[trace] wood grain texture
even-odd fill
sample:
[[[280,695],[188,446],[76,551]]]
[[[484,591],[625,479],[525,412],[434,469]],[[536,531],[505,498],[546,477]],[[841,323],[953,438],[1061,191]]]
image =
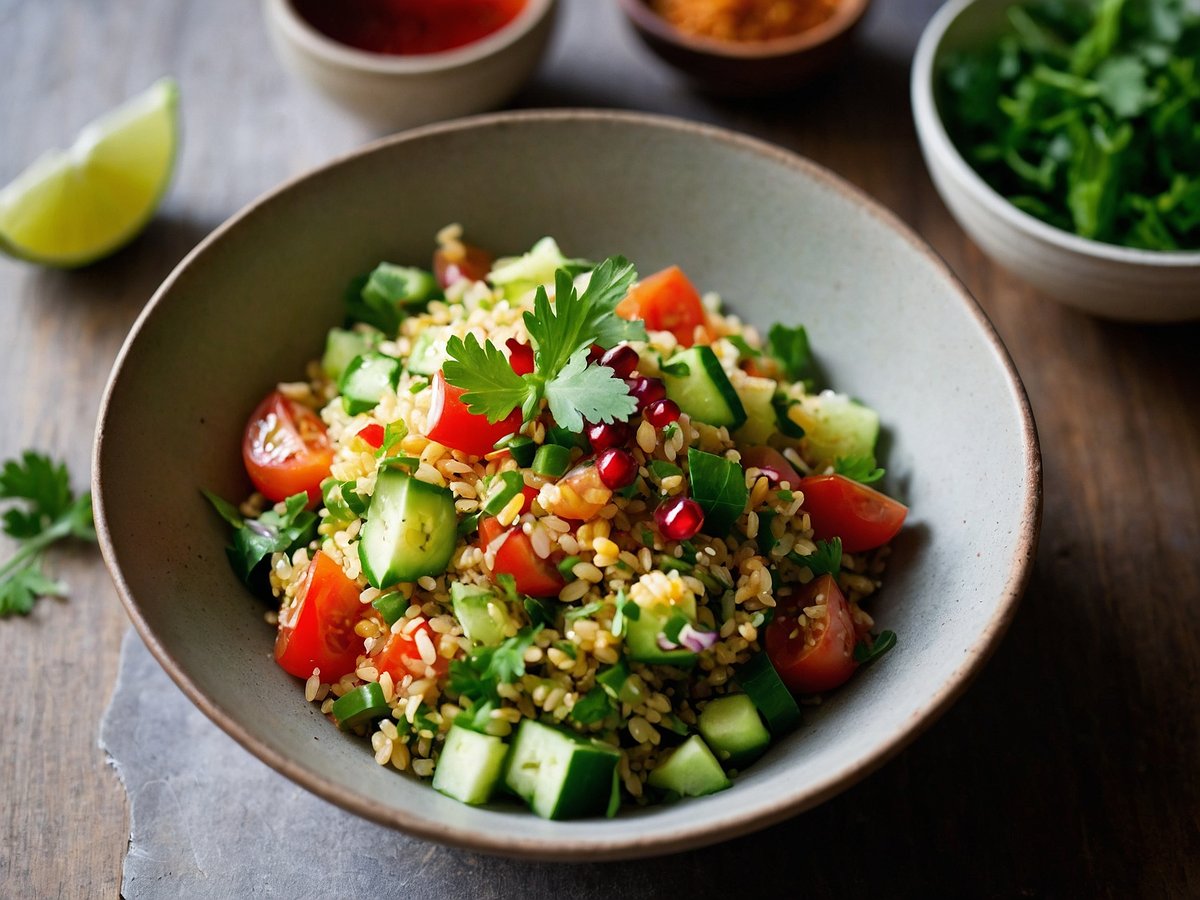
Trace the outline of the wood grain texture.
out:
[[[766,834],[716,847],[688,882],[670,884],[669,893],[709,896],[755,888],[761,895],[878,896],[1188,897],[1200,895],[1200,402],[1200,326],[1139,327],[1096,321],[1051,304],[993,265],[963,236],[935,195],[918,154],[907,103],[908,58],[934,0],[878,0],[850,64],[798,94],[756,104],[717,102],[692,94],[639,47],[608,2],[567,0],[550,59],[517,104],[630,107],[721,123],[775,141],[825,164],[880,199],[926,237],[981,300],[1025,379],[1042,438],[1045,472],[1045,523],[1033,583],[1009,636],[975,686],[937,726],[886,768],[832,801]],[[296,172],[361,143],[368,135],[288,82],[269,55],[256,8],[238,0],[187,3],[182,0],[1,0],[0,183],[6,182],[47,146],[64,143],[88,118],[171,71],[182,83],[185,141],[177,182],[158,221],[126,252],[81,273],[49,273],[0,259],[0,458],[37,446],[66,459],[82,485],[102,383],[127,329],[162,277],[209,229],[258,193]],[[53,559],[74,590],[68,602],[43,602],[29,619],[0,621],[3,804],[0,810],[0,896],[114,896],[128,836],[123,792],[96,746],[96,726],[111,687],[120,635],[128,625],[97,554],[76,547]],[[538,897],[539,869],[531,868],[528,882],[501,891]]]

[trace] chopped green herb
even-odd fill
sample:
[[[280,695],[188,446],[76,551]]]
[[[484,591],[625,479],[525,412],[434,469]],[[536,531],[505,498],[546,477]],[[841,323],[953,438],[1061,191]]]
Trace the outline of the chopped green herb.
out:
[[[861,642],[856,645],[853,654],[853,659],[861,665],[866,665],[876,660],[894,647],[897,641],[896,633],[886,630],[874,637],[869,648],[865,642]]]
[[[308,495],[302,492],[286,498],[283,513],[278,513],[272,508],[265,511],[256,519],[243,520],[240,525],[235,525],[230,546],[225,550],[234,570],[243,581],[248,582],[259,563],[276,552],[290,553],[309,543],[315,536],[318,516],[307,509]],[[215,495],[205,491],[205,495],[228,523],[234,524],[227,514],[231,506],[223,501],[221,506],[217,506]]]
[[[683,474],[683,470],[679,466],[664,460],[653,459],[647,464],[647,468],[651,475],[660,481],[668,477]]]
[[[741,335],[735,334],[728,335],[724,338],[738,350],[739,354],[739,359],[748,359],[760,357],[764,354],[762,351],[751,346]]]
[[[871,484],[881,479],[885,475],[885,470],[876,466],[876,461],[873,455],[859,457],[843,458],[838,458],[835,463],[835,472],[863,484]]]
[[[614,712],[614,705],[613,701],[602,687],[596,686],[576,702],[570,713],[571,718],[576,722],[582,725],[589,725],[601,721]]]
[[[780,363],[786,377],[790,381],[803,383],[807,391],[812,392],[820,386],[820,373],[811,349],[806,329],[802,326],[791,327],[776,323],[770,329],[766,346],[766,353]]]
[[[790,490],[780,490],[775,493],[779,499],[786,503],[791,503],[794,498],[794,493]]]
[[[573,660],[577,659],[578,651],[577,646],[572,642],[564,640],[554,642],[553,646]]]
[[[678,571],[684,573],[690,573],[694,570],[694,565],[679,558],[670,555],[660,554],[655,560],[660,569],[666,571]]]
[[[587,618],[602,610],[605,604],[599,601],[595,601],[580,607],[572,607],[567,609],[564,614],[565,622],[570,623],[581,618]]]
[[[776,392],[772,398],[772,407],[776,415],[776,422],[778,430],[785,436],[798,439],[805,436],[805,430],[790,417],[789,412],[792,406],[797,405],[798,401],[789,398],[782,392]]]
[[[565,580],[571,581],[577,579],[572,570],[577,565],[582,561],[580,557],[576,555],[572,555],[564,558],[558,563],[557,568],[559,572]]]
[[[532,625],[536,627],[553,625],[555,619],[556,611],[551,602],[545,599],[526,596],[522,598],[522,605],[530,619]]]
[[[626,631],[628,621],[636,621],[640,615],[640,608],[632,601],[626,599],[625,593],[622,589],[618,594],[616,600],[616,609],[610,629],[612,634],[617,637],[623,636]]]
[[[842,544],[840,538],[834,537],[828,542],[821,540],[815,541],[816,547],[812,554],[806,556],[793,551],[787,555],[798,565],[808,567],[815,578],[825,574],[836,576],[840,572],[842,557]]]
[[[691,448],[688,453],[689,474],[692,497],[704,510],[705,518],[703,529],[707,534],[723,537],[729,532],[737,518],[744,512],[749,496],[741,466],[722,457]]]
[[[449,683],[451,690],[463,697],[476,701],[491,700],[498,703],[500,699],[497,689],[500,684],[510,684],[525,674],[525,653],[532,644],[541,627],[524,629],[495,647],[475,647],[465,659],[451,661]]]
[[[637,276],[633,267],[621,257],[612,257],[595,268],[583,295],[579,294],[567,269],[558,269],[555,278],[556,303],[551,304],[544,286],[537,289],[533,311],[525,313],[526,326],[536,346],[534,372],[523,376],[514,373],[504,354],[489,341],[481,345],[472,334],[465,340],[451,336],[443,369],[447,382],[465,390],[462,399],[474,414],[486,415],[491,422],[498,422],[519,407],[527,421],[534,416],[544,398],[558,425],[571,432],[582,432],[584,421],[603,423],[627,420],[636,410],[636,401],[630,396],[627,384],[606,367],[588,364],[588,351],[593,343],[608,348],[623,340],[645,340],[644,324],[615,316],[615,308]]]
[[[391,451],[408,433],[407,427],[402,420],[386,424],[384,431],[384,436],[380,447],[376,450],[375,455],[377,459],[384,459],[388,457]]]
[[[478,530],[478,524],[482,514],[477,512],[460,519],[457,525],[457,532],[458,536],[463,537],[467,536]]]

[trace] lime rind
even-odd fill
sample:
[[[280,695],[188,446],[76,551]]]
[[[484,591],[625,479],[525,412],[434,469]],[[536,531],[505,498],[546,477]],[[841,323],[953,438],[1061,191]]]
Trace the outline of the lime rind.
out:
[[[112,254],[135,238],[151,220],[170,185],[178,150],[178,88],[173,79],[164,78],[136,97],[84,127],[69,149],[47,152],[0,192],[0,250],[23,260],[60,268],[82,267]]]

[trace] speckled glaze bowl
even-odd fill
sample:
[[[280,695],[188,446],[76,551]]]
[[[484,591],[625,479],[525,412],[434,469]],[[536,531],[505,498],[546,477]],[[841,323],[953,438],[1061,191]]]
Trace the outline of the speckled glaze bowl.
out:
[[[498,115],[427,128],[383,141],[287,184],[251,205],[203,241],[167,279],[138,320],[116,364],[102,407],[93,460],[97,523],[105,558],[136,628],[171,676],[206,714],[253,753],[297,783],[355,813],[428,839],[494,853],[563,861],[645,856],[689,848],[759,829],[819,803],[869,773],[911,741],[960,695],[1005,631],[1030,572],[1040,515],[1040,464],[1034,424],[1018,375],[986,317],[941,261],[893,216],[823,169],[782,150],[729,132],[668,119],[620,113],[564,111]],[[249,491],[239,458],[242,426],[256,403],[277,381],[297,377],[341,316],[346,280],[381,260],[427,261],[435,229],[455,220],[481,245],[516,252],[549,233],[572,255],[628,254],[644,272],[678,262],[703,289],[719,291],[732,309],[762,327],[776,320],[805,324],[833,384],[881,410],[887,434],[887,488],[912,504],[909,524],[898,538],[884,588],[871,607],[881,626],[899,633],[897,648],[805,715],[803,727],[777,743],[725,793],[669,805],[623,811],[617,819],[547,822],[513,806],[470,808],[373,761],[368,743],[339,733],[303,698],[302,685],[275,666],[263,606],[239,583],[225,560],[226,529],[199,493],[202,486],[232,498]]]

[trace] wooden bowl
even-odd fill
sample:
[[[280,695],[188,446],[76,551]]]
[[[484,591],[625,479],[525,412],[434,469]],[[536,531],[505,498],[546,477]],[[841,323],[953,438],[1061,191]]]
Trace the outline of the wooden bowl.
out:
[[[870,0],[841,0],[831,18],[812,28],[791,36],[763,41],[741,42],[702,37],[684,32],[653,11],[645,0],[618,0],[620,7],[638,35],[654,53],[688,77],[696,86],[713,93],[729,96],[758,96],[790,90],[830,67],[842,56],[870,4]]]

